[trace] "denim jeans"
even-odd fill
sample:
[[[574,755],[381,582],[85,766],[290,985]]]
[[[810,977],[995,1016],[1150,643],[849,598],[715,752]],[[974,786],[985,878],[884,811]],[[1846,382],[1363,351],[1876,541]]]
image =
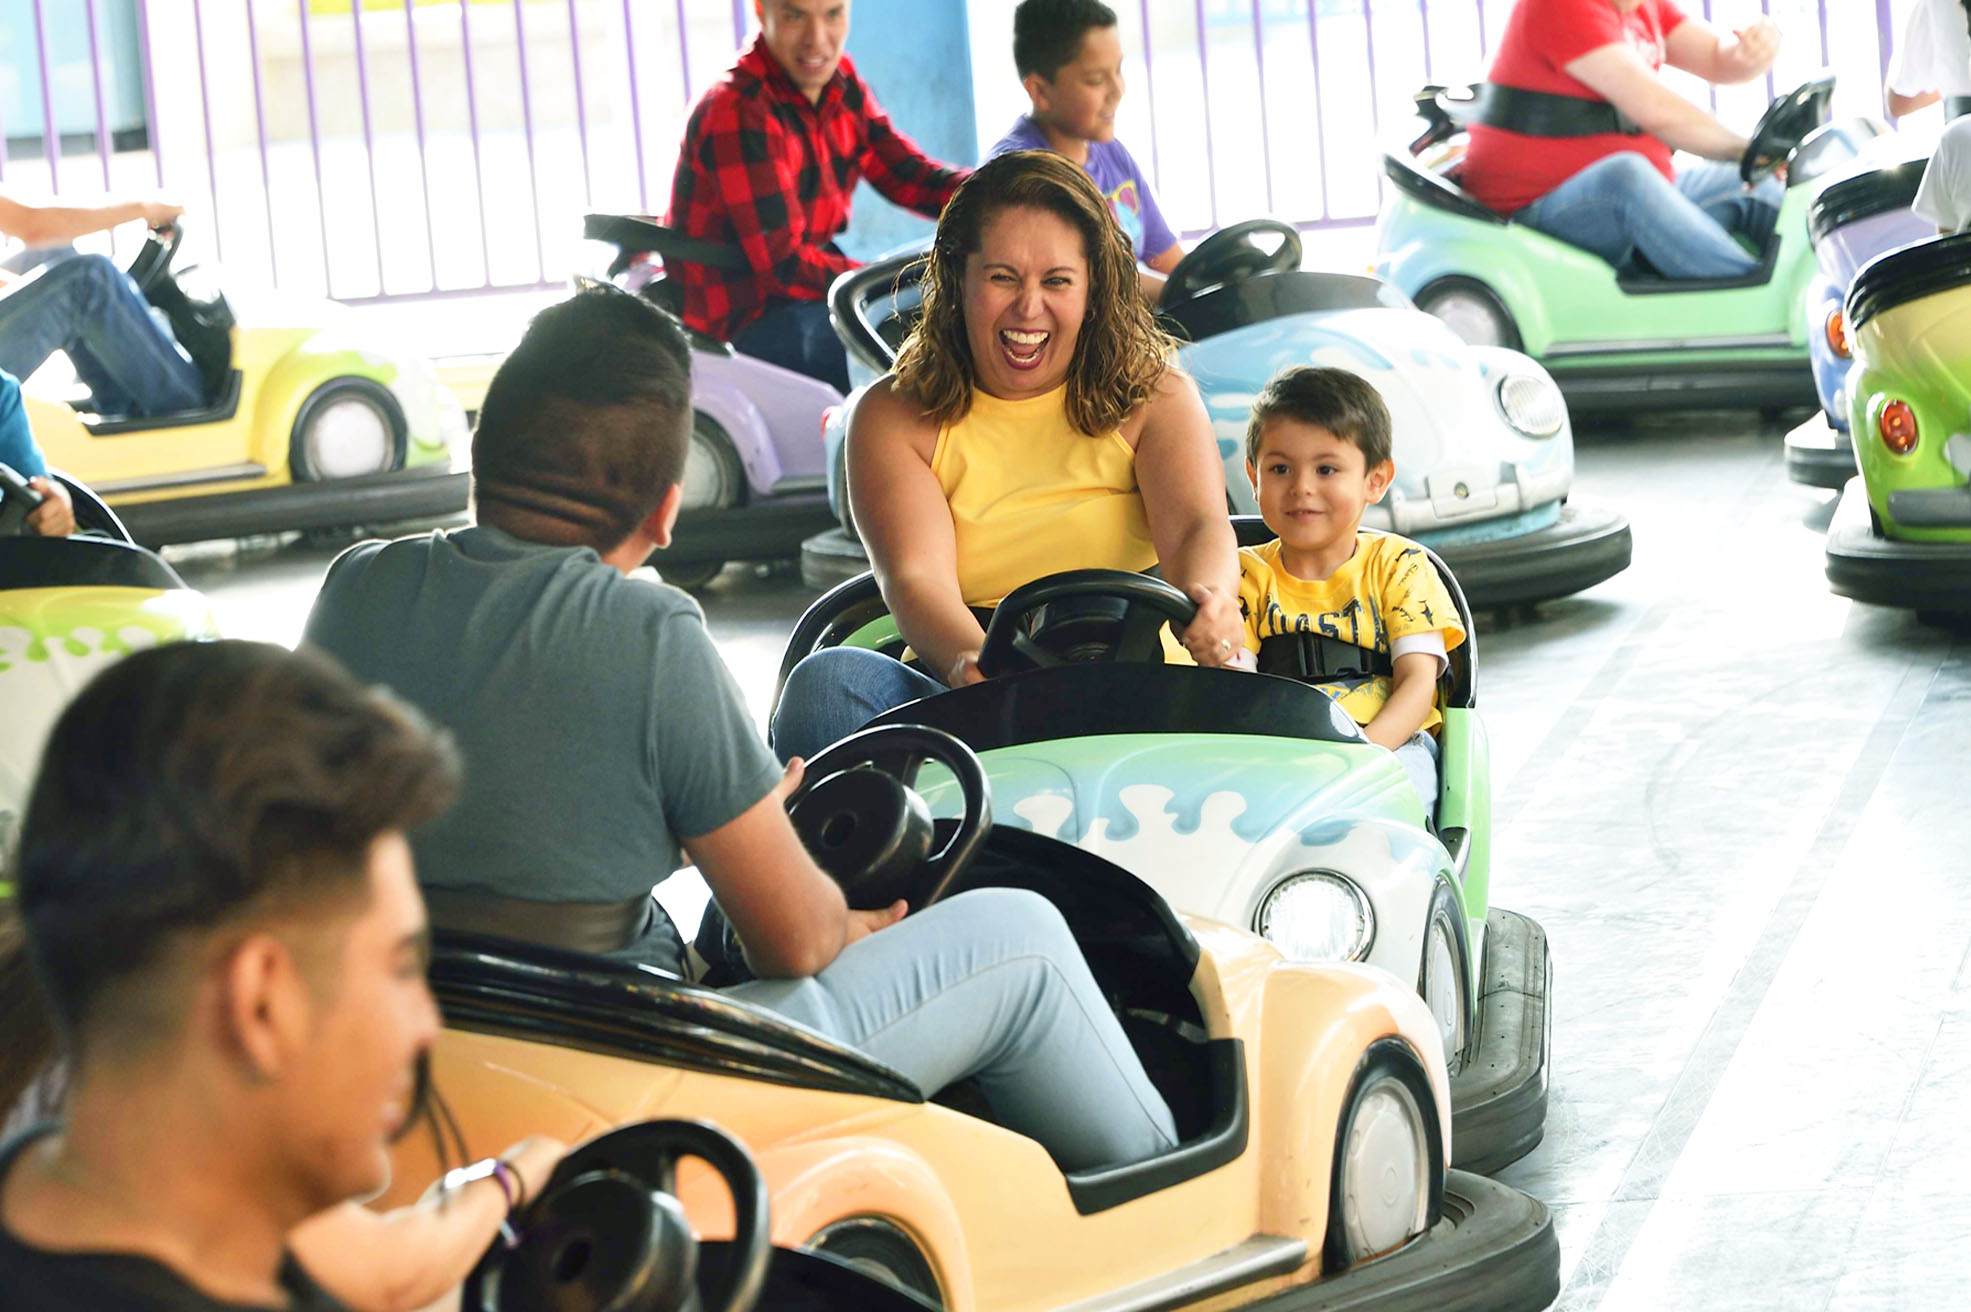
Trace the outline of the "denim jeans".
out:
[[[746,983],[725,991],[854,1047],[904,1074],[928,1094],[975,1076],[999,1122],[1042,1143],[1065,1171],[1140,1161],[1176,1146],[1174,1122],[1097,986],[1068,927],[1050,901],[1029,890],[990,888],[961,893],[856,942],[814,977]]]
[[[1638,255],[1666,279],[1726,278],[1745,275],[1757,266],[1761,256],[1747,251],[1731,234],[1740,233],[1762,252],[1774,229],[1785,186],[1773,178],[1746,193],[1734,166],[1709,161],[1684,170],[1673,185],[1640,153],[1622,150],[1590,165],[1524,209],[1518,217],[1529,226],[1595,254],[1626,273]]]
[[[796,755],[809,759],[831,744],[863,727],[869,720],[889,710],[945,690],[944,684],[886,655],[863,648],[835,647],[814,653],[801,661],[790,674],[771,724],[770,739],[776,753],[783,762]]]
[[[846,351],[833,328],[825,302],[780,302],[735,335],[732,343],[737,351],[827,383],[844,395],[849,391]]]
[[[57,349],[66,352],[78,376],[90,389],[96,409],[106,415],[148,415],[195,409],[205,403],[198,369],[165,329],[152,318],[150,306],[130,279],[104,255],[76,255],[48,263],[0,297],[0,369],[25,380]]]

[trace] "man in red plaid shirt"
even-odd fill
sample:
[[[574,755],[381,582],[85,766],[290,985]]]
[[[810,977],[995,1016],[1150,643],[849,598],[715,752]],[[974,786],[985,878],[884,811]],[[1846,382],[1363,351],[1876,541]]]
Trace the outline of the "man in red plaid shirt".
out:
[[[689,327],[730,342],[742,352],[848,389],[846,356],[828,321],[825,293],[835,276],[857,266],[834,242],[849,222],[852,192],[862,176],[896,204],[934,218],[968,172],[934,162],[894,128],[842,49],[848,30],[849,0],[754,0],[762,31],[734,65],[701,98],[688,121],[674,178],[668,224],[696,237],[733,244],[743,251],[749,267],[731,270],[683,263],[677,272],[683,289],[683,316]]]

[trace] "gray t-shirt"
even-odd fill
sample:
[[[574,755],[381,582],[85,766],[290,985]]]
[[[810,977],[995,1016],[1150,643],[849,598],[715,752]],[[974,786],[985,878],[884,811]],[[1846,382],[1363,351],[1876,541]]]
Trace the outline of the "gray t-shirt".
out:
[[[307,624],[305,639],[336,657],[362,680],[386,685],[455,736],[465,767],[460,802],[413,838],[419,879],[434,887],[542,901],[610,902],[643,894],[681,865],[680,841],[720,828],[765,797],[782,773],[764,744],[692,598],[656,581],[625,577],[588,548],[542,547],[485,525],[351,548],[333,563]]]

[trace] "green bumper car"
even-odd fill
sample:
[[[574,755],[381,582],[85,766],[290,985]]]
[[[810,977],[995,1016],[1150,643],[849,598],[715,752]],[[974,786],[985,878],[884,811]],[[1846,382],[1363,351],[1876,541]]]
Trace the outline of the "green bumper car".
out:
[[[1849,417],[1860,476],[1847,484],[1829,530],[1826,569],[1834,592],[1865,602],[1916,609],[1960,622],[1971,615],[1971,233],[1911,245],[1878,257],[1858,272],[1844,308],[1855,360],[1848,378]]]
[[[1804,326],[1803,301],[1817,267],[1807,234],[1806,213],[1811,184],[1855,160],[1864,143],[1884,130],[1866,118],[1827,123],[1834,78],[1823,75],[1773,102],[1760,122],[1741,170],[1749,182],[1759,175],[1752,161],[1786,160],[1788,185],[1775,233],[1753,272],[1735,279],[1677,280],[1614,267],[1599,257],[1484,207],[1458,185],[1467,125],[1475,111],[1475,95],[1428,86],[1417,97],[1418,114],[1383,158],[1394,189],[1378,223],[1376,271],[1473,344],[1514,347],[1533,357],[1554,377],[1574,414],[1713,406],[1783,408],[1817,403]]]

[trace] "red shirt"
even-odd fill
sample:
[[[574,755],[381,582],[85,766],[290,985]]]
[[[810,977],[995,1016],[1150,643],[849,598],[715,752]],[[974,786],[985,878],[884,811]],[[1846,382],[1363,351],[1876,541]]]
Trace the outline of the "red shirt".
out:
[[[1608,0],[1517,0],[1491,69],[1489,81],[1520,89],[1575,96],[1603,103],[1604,98],[1564,70],[1567,64],[1596,49],[1626,40],[1651,69],[1660,69],[1666,58],[1666,37],[1686,18],[1674,0],[1646,0],[1627,14],[1619,13]],[[1650,134],[1603,134],[1570,138],[1540,138],[1474,124],[1459,181],[1479,202],[1500,213],[1513,213],[1541,197],[1589,165],[1618,151],[1635,151],[1647,157],[1668,180],[1673,178],[1670,147]]]
[[[674,272],[683,288],[683,318],[692,328],[728,340],[778,301],[820,301],[835,276],[857,265],[833,244],[850,219],[852,191],[865,174],[876,189],[896,204],[935,218],[968,171],[949,168],[926,157],[908,138],[895,130],[846,54],[815,105],[810,103],[758,39],[703,96],[690,114],[676,167],[668,223],[692,236],[736,244],[743,250],[752,268],[727,271],[684,262]]]

